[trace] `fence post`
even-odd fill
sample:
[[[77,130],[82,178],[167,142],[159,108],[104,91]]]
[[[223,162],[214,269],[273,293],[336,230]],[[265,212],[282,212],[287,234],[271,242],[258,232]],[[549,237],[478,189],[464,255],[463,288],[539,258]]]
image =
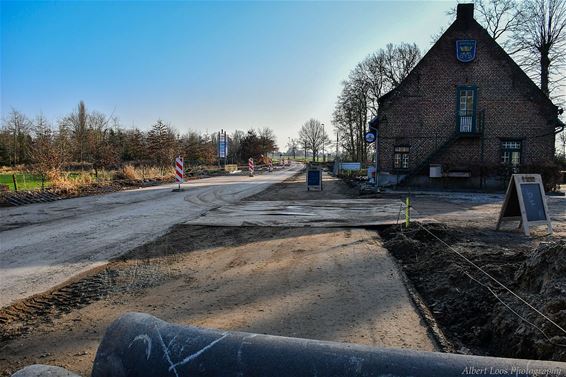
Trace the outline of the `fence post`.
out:
[[[13,182],[14,186],[14,190],[15,192],[19,191],[17,189],[17,183],[16,179],[15,174],[12,174]]]
[[[410,198],[409,194],[406,198],[405,218],[405,222],[406,228],[408,228],[410,224]]]

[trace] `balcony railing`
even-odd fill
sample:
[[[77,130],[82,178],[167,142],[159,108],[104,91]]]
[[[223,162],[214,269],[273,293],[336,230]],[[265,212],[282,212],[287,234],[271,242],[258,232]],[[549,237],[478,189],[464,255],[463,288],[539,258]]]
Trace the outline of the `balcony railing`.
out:
[[[483,111],[478,112],[470,111],[459,111],[457,115],[457,131],[461,134],[476,135],[481,133],[483,128]]]

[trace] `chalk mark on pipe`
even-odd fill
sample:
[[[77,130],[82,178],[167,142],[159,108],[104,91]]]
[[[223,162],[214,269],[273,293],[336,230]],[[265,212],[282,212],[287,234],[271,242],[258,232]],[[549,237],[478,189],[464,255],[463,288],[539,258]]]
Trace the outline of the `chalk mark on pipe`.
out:
[[[224,332],[221,337],[213,341],[209,344],[200,350],[186,357],[186,358],[179,362],[171,365],[169,369],[169,371],[173,370],[177,371],[174,369],[178,366],[183,365],[193,360],[211,348],[217,343],[224,339],[224,338],[228,336],[228,333]]]
[[[239,365],[242,365],[242,349],[244,345],[251,344],[253,343],[247,342],[245,341],[248,339],[249,339],[253,338],[257,336],[257,334],[251,334],[249,335],[244,337],[241,341],[238,349],[237,356],[237,360]]]
[[[158,327],[156,326],[155,325],[155,329],[159,338],[160,342],[161,345],[163,350],[164,356],[168,362],[170,366],[168,370],[170,373],[172,369],[176,377],[179,377],[178,373],[176,369],[176,366],[172,361],[169,354],[169,350],[164,341]]]
[[[175,340],[176,340],[177,336],[178,335],[175,335],[168,344],[167,347],[168,351]]]
[[[132,347],[133,343],[139,340],[141,340],[145,343],[146,347],[145,354],[146,352],[146,361],[147,359],[148,361],[151,354],[152,344],[151,338],[146,334],[143,334],[136,336],[130,343],[128,347],[129,349]]]

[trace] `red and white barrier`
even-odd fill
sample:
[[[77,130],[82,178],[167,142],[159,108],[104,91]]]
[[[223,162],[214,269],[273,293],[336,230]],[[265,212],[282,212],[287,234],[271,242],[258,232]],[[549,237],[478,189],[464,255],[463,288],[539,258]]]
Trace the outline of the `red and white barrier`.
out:
[[[180,184],[184,182],[184,162],[182,157],[178,156],[176,159],[175,163],[176,173],[176,182]]]
[[[249,158],[248,162],[249,176],[252,177],[254,176],[254,167],[255,169],[253,158]]]

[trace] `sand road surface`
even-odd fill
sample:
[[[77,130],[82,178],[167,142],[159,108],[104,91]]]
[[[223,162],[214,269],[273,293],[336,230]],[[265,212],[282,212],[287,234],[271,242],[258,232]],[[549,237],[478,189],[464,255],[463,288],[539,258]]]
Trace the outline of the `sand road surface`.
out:
[[[369,345],[431,351],[437,349],[428,328],[415,308],[403,283],[402,274],[385,248],[377,232],[372,230],[346,227],[224,226],[189,225],[185,223],[173,226],[167,233],[126,253],[103,267],[91,270],[75,282],[48,293],[17,303],[0,315],[0,375],[9,375],[25,365],[39,363],[61,366],[85,376],[90,375],[93,360],[105,330],[114,319],[129,311],[145,312],[174,323],[221,329],[355,343]],[[325,175],[325,190],[321,192],[306,192],[303,173],[243,200],[251,205],[287,200],[291,201],[346,200],[356,196],[357,190],[349,187],[341,181]],[[207,215],[213,214],[226,215],[211,210]]]
[[[164,234],[171,226],[199,216],[225,203],[234,203],[246,197],[260,192],[270,185],[284,180],[297,172],[302,165],[297,165],[291,168],[252,177],[235,175],[197,180],[184,185],[186,192],[171,192],[176,185],[168,185],[96,196],[85,197],[0,210],[0,307],[7,306],[15,301],[44,291],[90,268],[105,264],[108,260]]]

